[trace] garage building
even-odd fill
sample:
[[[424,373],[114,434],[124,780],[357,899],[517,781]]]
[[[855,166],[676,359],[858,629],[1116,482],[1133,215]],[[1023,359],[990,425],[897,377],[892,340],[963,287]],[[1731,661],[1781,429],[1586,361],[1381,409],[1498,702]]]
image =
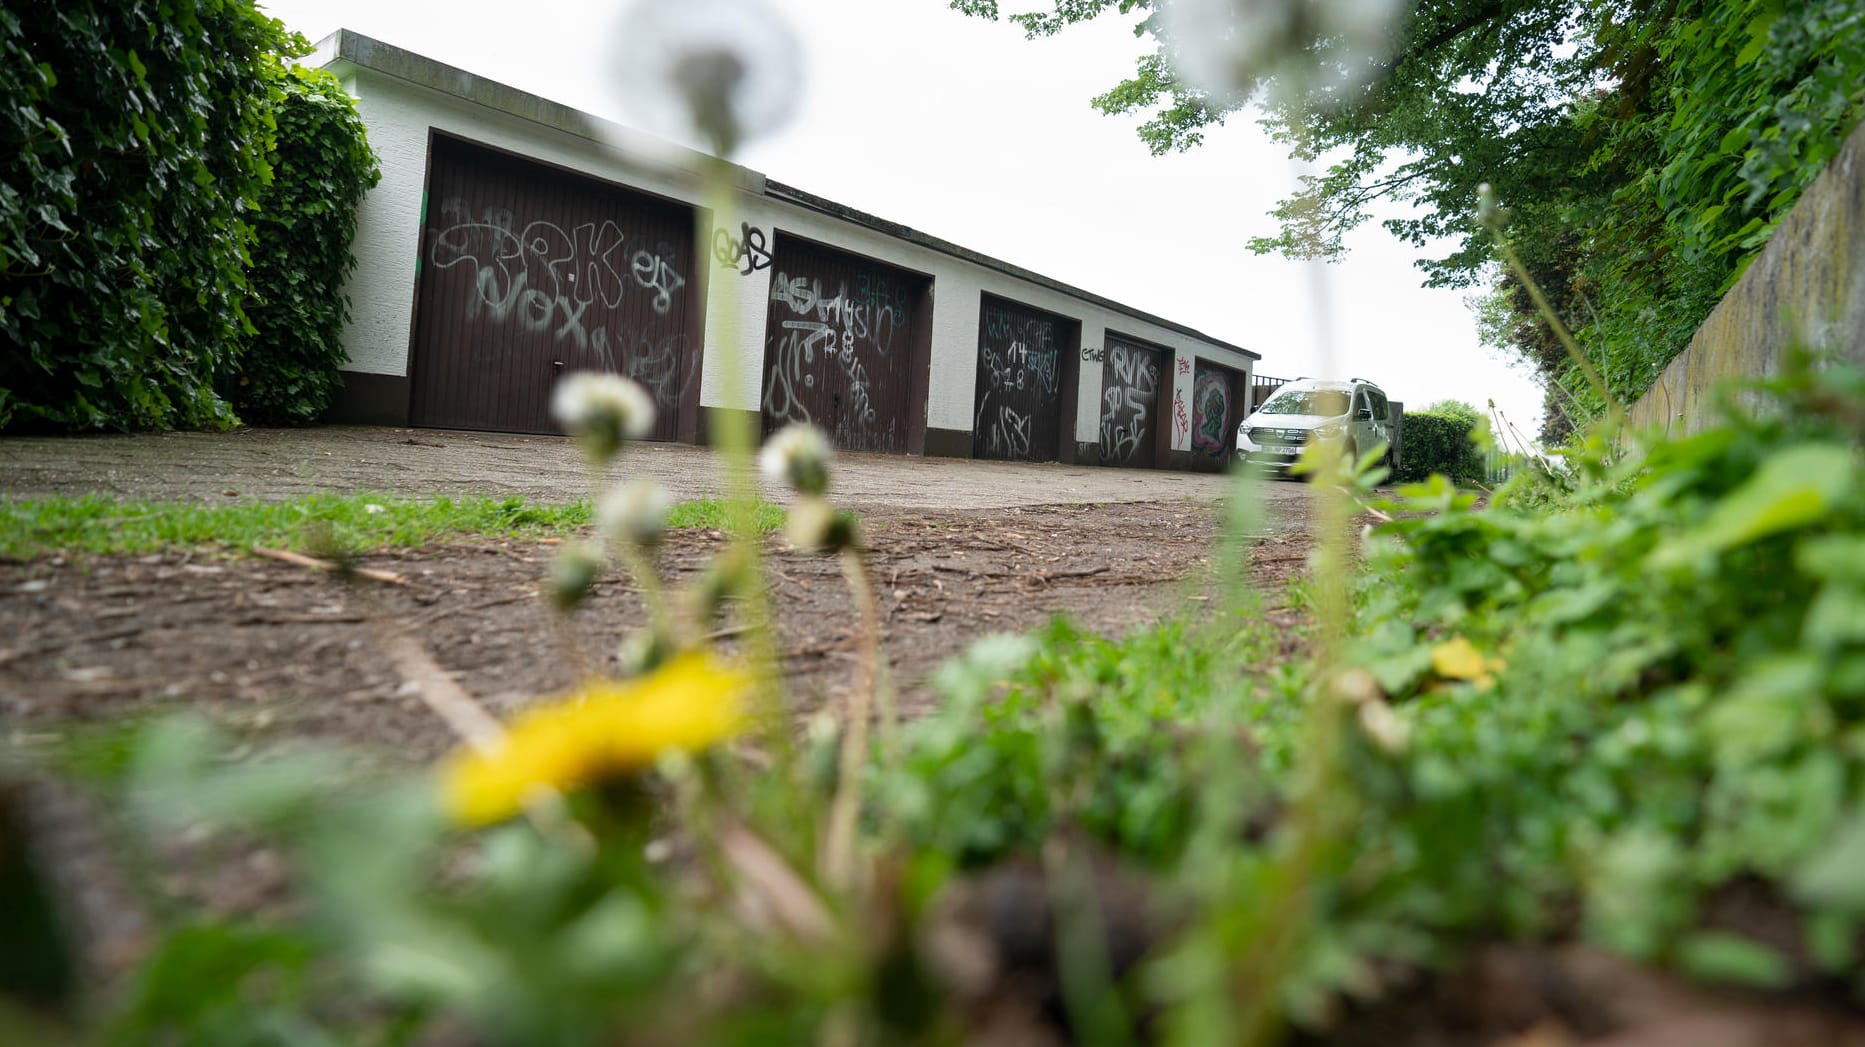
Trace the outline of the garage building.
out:
[[[345,344],[349,359],[333,420],[460,429],[554,433],[547,409],[550,388],[568,371],[601,368],[633,376],[662,407],[655,439],[704,442],[717,411],[756,411],[765,432],[791,421],[813,421],[849,451],[1189,469],[1220,468],[1249,393],[1255,352],[732,166],[736,197],[729,229],[702,208],[699,155],[346,30],[324,39],[311,60],[337,73],[355,98],[383,172],[360,206]]]

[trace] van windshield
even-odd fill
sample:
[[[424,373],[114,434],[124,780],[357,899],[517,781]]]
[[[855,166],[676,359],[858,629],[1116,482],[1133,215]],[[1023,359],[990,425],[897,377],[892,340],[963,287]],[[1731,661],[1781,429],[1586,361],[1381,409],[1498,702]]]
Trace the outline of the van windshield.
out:
[[[1320,389],[1316,390],[1285,390],[1276,394],[1260,409],[1263,413],[1289,415],[1339,416],[1348,413],[1349,391]]]

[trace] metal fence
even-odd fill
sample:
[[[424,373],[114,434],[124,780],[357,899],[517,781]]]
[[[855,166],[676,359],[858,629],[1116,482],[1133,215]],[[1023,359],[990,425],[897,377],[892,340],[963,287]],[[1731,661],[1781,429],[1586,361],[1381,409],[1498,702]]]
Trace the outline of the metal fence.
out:
[[[1243,412],[1245,416],[1255,411],[1279,388],[1291,379],[1275,377],[1252,373],[1247,409]]]

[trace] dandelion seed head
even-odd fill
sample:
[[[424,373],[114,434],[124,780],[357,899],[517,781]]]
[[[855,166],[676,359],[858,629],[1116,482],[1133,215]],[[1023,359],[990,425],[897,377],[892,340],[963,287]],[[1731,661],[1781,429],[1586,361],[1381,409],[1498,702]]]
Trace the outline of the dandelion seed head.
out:
[[[1155,26],[1174,70],[1191,86],[1220,106],[1244,103],[1266,82],[1312,105],[1326,105],[1365,83],[1394,45],[1395,29],[1411,0],[1159,0]]]
[[[1357,716],[1362,731],[1381,749],[1389,754],[1397,755],[1406,749],[1410,741],[1411,725],[1383,700],[1375,700],[1359,704]]]
[[[829,547],[836,524],[836,510],[828,502],[816,497],[802,498],[788,510],[785,529],[786,540],[797,549],[809,552],[823,551]]]
[[[1480,223],[1486,225],[1494,225],[1503,213],[1497,194],[1490,183],[1484,182],[1477,187],[1477,218]]]
[[[652,397],[642,385],[628,378],[610,373],[579,371],[566,376],[554,388],[551,403],[551,414],[597,461],[605,461],[614,456],[627,440],[641,439],[653,430],[656,408]]]
[[[1382,696],[1381,688],[1372,673],[1363,668],[1354,667],[1337,673],[1334,678],[1334,688],[1336,695],[1345,701],[1357,704],[1380,700]]]
[[[553,560],[549,572],[549,590],[552,603],[561,610],[568,611],[579,605],[588,595],[605,565],[601,547],[592,543],[580,542],[565,546]]]
[[[637,0],[622,16],[616,33],[613,60],[614,76],[635,120],[648,130],[674,138],[698,137],[723,157],[745,140],[778,129],[792,117],[802,85],[801,49],[791,27],[763,0]]]
[[[791,424],[772,436],[766,443],[760,454],[760,466],[765,475],[774,482],[787,484],[803,495],[820,495],[826,492],[829,480],[828,463],[831,453],[828,437],[817,427],[804,424]]]
[[[661,539],[673,506],[672,498],[664,487],[650,480],[635,479],[616,489],[603,499],[597,510],[597,522],[600,533],[610,540],[645,546],[654,545]]]

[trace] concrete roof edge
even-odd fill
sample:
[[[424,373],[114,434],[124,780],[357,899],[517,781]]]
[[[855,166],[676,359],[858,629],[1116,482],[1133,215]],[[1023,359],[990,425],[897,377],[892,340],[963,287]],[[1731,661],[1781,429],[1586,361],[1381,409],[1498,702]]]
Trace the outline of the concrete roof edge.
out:
[[[710,157],[637,130],[445,64],[342,27],[317,42],[307,60],[322,66],[348,65],[378,73],[605,146],[624,146],[631,141],[654,144],[640,153],[675,151],[689,175]],[[1212,337],[1190,327],[1123,304],[1026,269],[766,178],[762,173],[728,163],[741,189],[799,206],[857,225],[1074,297],[1143,322],[1258,360],[1261,354]]]
[[[658,162],[655,166],[690,176],[711,159],[689,148],[466,71],[342,27],[319,41],[304,61],[326,67],[345,65],[374,72],[638,157],[674,156],[675,163]],[[726,166],[738,186],[748,192],[763,193],[764,175],[729,162]]]

